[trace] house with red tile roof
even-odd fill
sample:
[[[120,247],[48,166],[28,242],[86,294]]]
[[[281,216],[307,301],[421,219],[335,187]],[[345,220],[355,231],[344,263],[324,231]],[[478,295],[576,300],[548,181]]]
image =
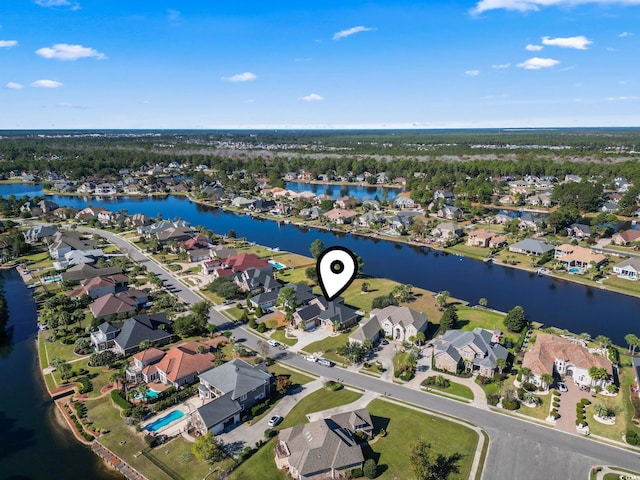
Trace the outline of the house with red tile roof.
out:
[[[213,270],[214,277],[229,276],[241,273],[251,268],[259,270],[272,270],[273,267],[265,260],[252,253],[241,253],[221,260],[219,268]]]
[[[98,298],[89,305],[89,309],[95,318],[101,318],[133,313],[137,311],[141,305],[147,302],[148,298],[146,293],[140,290],[128,290],[117,294],[111,293]]]
[[[633,242],[640,241],[640,230],[626,230],[621,232],[615,233],[612,237],[612,242],[617,245],[621,246],[625,246]]]
[[[73,298],[79,298],[86,295],[94,299],[101,297],[108,294],[114,294],[121,291],[126,288],[129,283],[129,276],[122,274],[116,274],[110,276],[98,277],[82,280],[80,286],[73,290],[67,293],[67,295]]]
[[[571,378],[577,385],[594,386],[598,385],[604,388],[611,383],[613,371],[612,363],[606,357],[591,352],[577,341],[551,334],[541,333],[537,335],[533,348],[525,353],[522,366],[531,369],[532,375],[527,381],[539,386],[545,386],[541,379],[542,374],[554,375],[566,379]],[[605,380],[592,379],[589,374],[590,367],[604,368],[610,376]]]

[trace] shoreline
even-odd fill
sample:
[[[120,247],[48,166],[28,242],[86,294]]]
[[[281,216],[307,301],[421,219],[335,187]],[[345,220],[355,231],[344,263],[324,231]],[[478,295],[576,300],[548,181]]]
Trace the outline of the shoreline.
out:
[[[339,229],[333,230],[331,226],[313,225],[302,222],[296,222],[284,219],[279,219],[260,213],[251,212],[250,216],[254,218],[292,225],[309,229],[313,228],[318,230],[370,238],[418,247],[427,248],[433,251],[454,255],[477,261],[483,261],[475,257],[463,253],[451,252],[445,247],[408,239],[402,239],[378,233],[369,233]],[[186,198],[196,204],[212,208],[218,208],[224,211],[238,215],[244,215],[232,208],[227,208],[223,205],[193,198],[189,194],[173,193],[139,194],[117,194],[106,197],[91,195],[83,195],[75,193],[58,193],[43,189],[43,195],[52,195],[81,198],[85,197],[102,198],[122,198],[131,197],[135,198],[154,197],[166,197],[173,196]],[[568,278],[550,273],[542,275],[561,281],[569,282],[586,287],[595,288],[640,299],[640,293],[633,293],[615,286],[607,286],[590,281],[582,281],[578,279]],[[525,271],[535,274],[539,268],[507,264],[501,261],[492,260],[493,265]],[[326,185],[341,185],[334,182],[321,182],[317,181],[297,182],[295,183],[312,183]],[[344,185],[355,185],[368,186],[365,184],[358,184],[351,182],[345,182]],[[372,187],[386,187],[385,185],[372,185]],[[404,187],[388,187],[401,189]]]

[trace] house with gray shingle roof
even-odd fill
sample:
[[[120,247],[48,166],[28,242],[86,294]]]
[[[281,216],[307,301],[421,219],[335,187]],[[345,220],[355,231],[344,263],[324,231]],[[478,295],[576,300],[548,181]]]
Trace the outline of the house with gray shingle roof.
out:
[[[91,333],[91,341],[97,351],[101,351],[113,348],[116,352],[128,355],[135,352],[143,340],[147,340],[151,341],[152,345],[159,346],[169,343],[172,339],[174,335],[167,331],[170,324],[165,313],[150,315],[140,315],[128,319],[122,323],[118,323],[104,322],[98,326],[97,330]]]
[[[492,378],[497,367],[496,363],[499,358],[507,359],[508,351],[498,343],[501,333],[497,331],[491,331],[484,329],[476,328],[470,332],[459,330],[449,330],[441,337],[434,342],[433,360],[436,368],[454,373],[464,368],[467,363],[473,371],[478,371],[480,375]]]
[[[620,278],[634,281],[640,279],[640,259],[636,257],[631,257],[620,262],[613,266],[613,272]]]
[[[275,450],[275,462],[279,469],[287,469],[290,475],[295,479],[328,478],[345,478],[350,471],[355,468],[362,468],[364,461],[364,455],[355,434],[359,430],[370,436],[374,428],[370,415],[366,409],[360,409],[355,411],[342,413],[323,419],[285,429],[279,433],[279,440]]]
[[[239,422],[241,412],[251,407],[261,400],[268,398],[273,388],[274,378],[266,369],[265,364],[252,365],[240,359],[236,359],[200,374],[199,396],[204,400],[213,399],[192,413],[192,422],[201,434],[205,434],[208,430],[215,434],[219,434],[225,429]]]
[[[531,255],[540,256],[545,254],[554,250],[554,246],[548,244],[542,241],[534,239],[528,238],[518,242],[517,242],[509,246],[509,252],[519,253],[527,255]]]
[[[389,306],[382,309],[375,309],[371,311],[370,319],[362,323],[358,329],[349,337],[352,342],[361,343],[367,338],[375,343],[378,340],[381,333],[395,340],[406,341],[411,337],[415,337],[418,332],[425,332],[428,327],[428,320],[426,314],[419,312],[407,307]]]

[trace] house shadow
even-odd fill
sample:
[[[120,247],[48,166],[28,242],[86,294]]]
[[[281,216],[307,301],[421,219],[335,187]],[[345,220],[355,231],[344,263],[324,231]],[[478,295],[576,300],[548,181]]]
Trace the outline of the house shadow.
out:
[[[241,453],[245,446],[245,443],[241,441],[237,441],[229,443],[225,443],[223,447],[224,451],[231,457],[235,457]]]
[[[390,422],[390,418],[371,415],[372,422],[373,426],[373,431],[377,433],[378,432],[382,429],[386,431],[388,430],[388,426]]]
[[[461,319],[459,319],[456,325],[456,329],[461,329],[465,326],[469,324],[470,322],[469,320]]]

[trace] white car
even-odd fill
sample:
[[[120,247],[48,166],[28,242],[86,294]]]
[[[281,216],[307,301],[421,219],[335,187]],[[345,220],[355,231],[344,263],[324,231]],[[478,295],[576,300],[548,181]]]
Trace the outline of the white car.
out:
[[[268,424],[269,427],[274,427],[278,425],[283,419],[283,417],[279,415],[274,415],[269,419]]]
[[[314,363],[318,361],[318,357],[317,357],[313,355],[307,355],[306,357],[305,355],[305,360],[312,362],[314,362]]]
[[[279,345],[279,343],[277,341],[273,340],[269,339],[271,340],[267,340],[267,344],[268,344],[273,347],[278,347]]]
[[[334,365],[333,362],[327,359],[319,359],[318,362],[319,364],[324,366],[331,367]]]
[[[563,383],[560,383],[560,381],[557,385],[559,391],[562,392],[567,392],[568,390],[567,386]]]

